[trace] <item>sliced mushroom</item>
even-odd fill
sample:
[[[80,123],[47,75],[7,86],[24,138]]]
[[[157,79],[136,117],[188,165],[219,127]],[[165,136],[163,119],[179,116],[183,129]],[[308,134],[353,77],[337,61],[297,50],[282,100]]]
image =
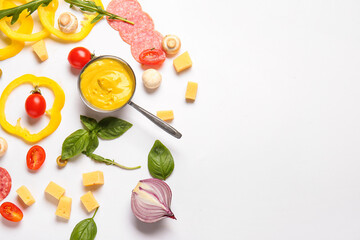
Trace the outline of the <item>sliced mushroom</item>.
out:
[[[75,15],[69,12],[64,12],[66,13],[63,13],[59,16],[58,21],[59,29],[64,33],[73,33],[77,30],[78,26],[78,21]]]
[[[179,37],[178,37],[174,35],[167,35],[163,38],[162,43],[162,47],[165,52],[170,55],[176,54],[180,49],[181,45],[181,41],[180,41]]]

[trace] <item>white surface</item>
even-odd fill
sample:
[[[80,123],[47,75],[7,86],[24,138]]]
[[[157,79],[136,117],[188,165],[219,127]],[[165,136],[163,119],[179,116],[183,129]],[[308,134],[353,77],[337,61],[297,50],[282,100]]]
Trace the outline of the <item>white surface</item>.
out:
[[[158,30],[164,34],[178,34],[182,41],[182,52],[188,50],[194,62],[192,69],[177,75],[172,66],[172,60],[168,59],[160,70],[164,80],[161,87],[153,93],[147,93],[141,83],[142,68],[131,56],[129,46],[102,20],[82,43],[69,44],[47,41],[50,59],[40,65],[29,48],[13,58],[0,63],[4,73],[0,83],[0,91],[13,79],[26,73],[50,77],[58,81],[65,90],[66,98],[62,123],[55,133],[39,143],[47,150],[46,164],[36,173],[30,173],[26,168],[25,155],[30,146],[0,130],[9,142],[9,151],[0,161],[0,166],[7,168],[13,179],[13,189],[6,200],[18,203],[15,191],[22,183],[29,187],[38,202],[24,210],[24,219],[19,225],[0,220],[0,239],[24,239],[30,236],[37,239],[68,239],[76,223],[89,216],[82,207],[79,198],[85,191],[81,184],[81,173],[95,170],[104,170],[106,183],[93,193],[102,205],[95,219],[98,227],[97,239],[194,239],[301,240],[305,239],[350,240],[360,239],[360,136],[360,83],[359,79],[360,47],[360,5],[358,1],[319,0],[290,1],[286,0],[224,1],[155,0],[139,2],[152,17]],[[97,152],[129,166],[142,165],[141,170],[127,171],[96,163],[81,156],[59,171],[54,160],[60,153],[61,145],[66,136],[80,127],[79,115],[84,114],[99,119],[103,117],[88,110],[81,101],[75,88],[77,72],[71,70],[67,63],[67,54],[73,47],[81,45],[94,50],[99,54],[112,54],[122,57],[132,65],[138,78],[138,85],[133,101],[151,111],[174,109],[175,119],[171,124],[184,134],[181,140],[175,139],[160,130],[129,106],[115,115],[135,124],[131,130],[115,141],[101,141]],[[155,224],[143,224],[133,217],[130,207],[130,195],[138,180],[150,177],[147,167],[147,155],[155,139],[160,139],[171,151],[175,159],[175,170],[167,182],[173,190],[172,209],[178,220],[167,219]],[[66,195],[73,198],[72,215],[68,222],[59,221],[54,214],[56,205],[44,197],[43,191],[51,179],[66,188]],[[196,103],[189,104],[184,101],[187,80],[200,83]],[[11,104],[18,104],[19,109],[11,113],[16,116],[21,110],[24,99],[15,97]]]

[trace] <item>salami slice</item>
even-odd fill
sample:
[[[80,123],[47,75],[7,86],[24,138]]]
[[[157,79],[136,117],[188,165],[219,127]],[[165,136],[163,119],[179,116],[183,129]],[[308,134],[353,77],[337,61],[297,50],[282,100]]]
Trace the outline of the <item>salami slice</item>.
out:
[[[161,46],[161,42],[163,38],[162,34],[155,30],[152,30],[148,31],[142,31],[137,33],[134,37],[131,46],[131,52],[136,61],[140,63],[139,56],[144,50],[155,48],[153,49],[162,49]],[[165,51],[162,57],[166,58],[166,56]]]
[[[135,36],[140,32],[145,31],[149,31],[154,30],[154,23],[151,17],[145,12],[141,11],[134,14],[128,18],[129,20],[134,22],[134,25],[129,24],[124,22],[120,22],[119,24],[119,28],[118,30],[122,39],[127,43],[131,45],[133,41],[134,36]]]
[[[142,12],[142,9],[140,4],[135,0],[112,0],[107,7],[107,11],[111,13],[115,14],[119,16],[130,20],[133,16],[138,14],[138,12]],[[124,21],[117,20],[107,19],[108,22],[112,28],[118,31],[121,23],[129,25],[132,25],[130,24],[122,22]]]
[[[12,184],[12,181],[10,176],[7,170],[3,168],[0,167],[0,202],[7,197],[7,196],[10,192]]]

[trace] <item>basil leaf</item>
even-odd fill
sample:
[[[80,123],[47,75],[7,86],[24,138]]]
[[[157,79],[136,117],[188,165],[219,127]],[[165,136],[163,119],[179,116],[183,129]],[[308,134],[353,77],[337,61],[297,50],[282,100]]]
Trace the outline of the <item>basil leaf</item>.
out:
[[[170,176],[174,168],[174,161],[172,156],[169,150],[158,140],[156,140],[148,156],[148,168],[150,173],[152,177],[164,180]]]
[[[94,240],[96,236],[97,232],[97,227],[95,222],[92,217],[81,221],[77,224],[73,230],[71,235],[70,240]]]
[[[62,151],[61,158],[65,160],[75,156],[79,154],[86,149],[89,144],[90,138],[89,132],[88,131],[83,129],[79,129],[66,138],[62,146]]]
[[[109,140],[117,138],[127,131],[129,129],[132,127],[132,124],[128,122],[118,118],[112,117],[108,117],[103,119],[98,123],[99,129],[97,133],[98,137],[102,138],[103,139]]]
[[[96,132],[91,132],[89,138],[89,143],[86,148],[86,152],[91,153],[95,151],[99,144],[99,142],[98,138],[96,134]]]
[[[81,115],[80,118],[80,119],[82,123],[85,127],[87,129],[90,131],[92,131],[96,129],[98,124],[97,125],[97,121],[95,119],[85,116]]]

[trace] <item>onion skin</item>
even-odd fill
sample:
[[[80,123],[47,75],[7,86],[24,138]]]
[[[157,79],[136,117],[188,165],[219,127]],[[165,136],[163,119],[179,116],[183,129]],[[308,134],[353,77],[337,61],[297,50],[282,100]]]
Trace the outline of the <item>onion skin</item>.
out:
[[[131,203],[131,207],[134,214],[140,221],[147,223],[152,223],[168,217],[174,219],[176,219],[170,208],[171,203],[172,193],[170,188],[164,181],[153,178],[149,178],[151,179],[140,180],[136,187],[132,191]]]

